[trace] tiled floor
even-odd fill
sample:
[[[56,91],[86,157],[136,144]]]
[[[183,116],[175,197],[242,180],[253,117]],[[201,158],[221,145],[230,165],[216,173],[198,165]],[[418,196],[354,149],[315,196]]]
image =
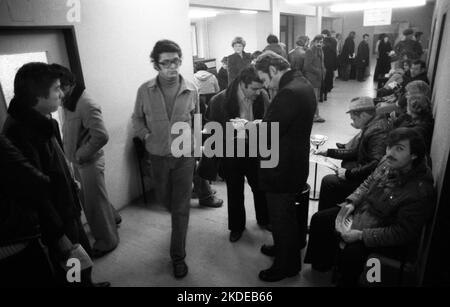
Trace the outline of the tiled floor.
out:
[[[226,187],[222,181],[214,184],[218,196],[224,199],[225,205],[218,209],[207,209],[198,207],[198,201],[193,199],[187,245],[189,273],[184,280],[173,279],[169,255],[170,225],[170,215],[158,205],[145,206],[141,204],[129,206],[122,211],[123,223],[120,229],[121,242],[118,248],[108,256],[96,261],[94,271],[96,280],[108,280],[115,286],[134,286],[207,287],[284,286],[330,286],[330,275],[313,272],[308,264],[304,266],[300,276],[269,285],[258,280],[258,272],[269,267],[272,260],[259,252],[260,245],[271,242],[271,235],[257,226],[255,220],[252,195],[249,188],[246,189],[247,229],[239,242],[232,244],[228,240],[226,197]],[[345,112],[351,98],[364,95],[373,96],[373,83],[369,80],[363,83],[352,81],[346,82],[336,81],[335,88],[330,95],[328,101],[320,104],[320,114],[326,119],[326,123],[313,125],[313,134],[324,134],[330,138],[324,147],[334,147],[336,142],[347,142],[357,131],[351,127],[349,117]],[[318,190],[321,178],[332,171],[318,167]],[[310,202],[310,217],[317,209],[317,202]],[[311,165],[309,183],[313,187],[314,165]]]

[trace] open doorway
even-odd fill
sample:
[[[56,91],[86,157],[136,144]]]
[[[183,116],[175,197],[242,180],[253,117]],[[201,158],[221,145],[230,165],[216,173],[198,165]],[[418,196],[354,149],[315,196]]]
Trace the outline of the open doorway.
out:
[[[0,76],[0,129],[2,128],[7,114],[7,108],[13,93],[13,83],[16,72],[23,64],[34,61],[52,63],[57,63],[67,67],[76,75],[79,82],[84,86],[84,82],[74,28],[73,26],[35,26],[0,26],[0,61],[2,61]],[[59,112],[53,116],[60,123],[62,119]]]

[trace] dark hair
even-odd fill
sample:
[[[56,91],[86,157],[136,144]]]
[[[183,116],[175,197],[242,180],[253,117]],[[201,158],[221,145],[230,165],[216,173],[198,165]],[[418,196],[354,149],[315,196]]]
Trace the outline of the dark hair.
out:
[[[223,57],[223,60],[222,58],[221,63],[229,64],[228,63],[228,57]]]
[[[420,65],[422,69],[426,69],[426,63],[422,60],[416,60],[412,62],[412,65]]]
[[[320,33],[323,35],[327,37],[330,37],[331,36],[331,32],[329,30],[325,29]]]
[[[267,38],[267,43],[270,44],[274,44],[279,43],[279,41],[278,37],[272,34],[270,34]]]
[[[242,82],[247,86],[253,82],[263,83],[263,82],[259,77],[256,69],[254,65],[249,65],[242,70],[237,77],[237,79],[240,81],[238,82]]]
[[[420,38],[423,34],[423,32],[419,31],[414,34],[414,35],[416,39]]]
[[[366,33],[366,34],[363,35],[363,38],[368,37],[370,37],[370,35]]]
[[[402,66],[403,69],[404,64],[408,64],[409,67],[411,67],[411,60],[407,59],[405,60],[404,60],[401,62]]]
[[[301,46],[301,47],[305,46],[308,41],[309,41],[309,37],[305,35],[304,35],[297,37],[296,44],[297,46]]]
[[[356,35],[356,32],[355,31],[351,31],[349,34],[349,36],[351,36],[354,35],[352,36]]]
[[[261,71],[265,73],[269,73],[269,68],[270,66],[274,66],[277,70],[282,71],[283,71],[290,68],[290,64],[289,63],[286,59],[272,51],[269,50],[260,55],[257,59],[255,64],[256,70]]]
[[[199,62],[201,63],[196,63],[195,66],[195,72],[202,71],[202,70],[207,71],[208,69],[207,65],[205,63]]]
[[[14,83],[14,94],[17,101],[20,101],[20,108],[33,108],[38,102],[38,97],[48,98],[51,86],[59,79],[59,74],[49,64],[38,62],[32,62],[24,65],[19,69],[15,76]]]
[[[338,33],[336,34],[336,38],[338,38],[342,37],[342,34]]]
[[[391,147],[401,141],[408,140],[410,144],[410,150],[411,154],[417,155],[417,159],[413,161],[413,166],[415,167],[420,164],[423,160],[425,156],[426,152],[426,146],[425,142],[424,137],[413,128],[401,127],[403,128],[398,128],[390,132],[387,138],[387,147]]]
[[[54,63],[50,65],[52,69],[53,69],[59,73],[59,77],[61,84],[62,87],[67,86],[72,86],[76,85],[76,76],[67,68],[61,65]]]
[[[159,63],[160,58],[160,54],[168,52],[171,53],[177,53],[180,58],[182,58],[182,52],[180,46],[176,43],[170,40],[159,40],[155,45],[151,53],[150,57],[153,63],[158,65]]]
[[[225,106],[225,109],[229,118],[239,117],[240,111],[239,100],[237,94],[239,85],[241,82],[247,87],[253,82],[264,83],[259,77],[254,65],[249,65],[244,68],[232,82],[227,89],[225,94],[227,102]]]
[[[319,41],[324,39],[323,35],[319,34],[315,36],[312,41],[313,42]]]

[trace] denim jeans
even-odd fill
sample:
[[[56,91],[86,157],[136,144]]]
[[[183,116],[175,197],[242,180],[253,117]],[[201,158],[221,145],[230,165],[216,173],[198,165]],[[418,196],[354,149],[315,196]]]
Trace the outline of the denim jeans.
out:
[[[151,155],[150,158],[153,174],[155,181],[155,187],[157,199],[163,203],[171,212],[172,228],[170,250],[170,254],[173,262],[178,263],[184,261],[186,254],[185,248],[190,208],[190,202],[192,190],[192,185],[195,162],[194,158],[183,157],[179,158]]]

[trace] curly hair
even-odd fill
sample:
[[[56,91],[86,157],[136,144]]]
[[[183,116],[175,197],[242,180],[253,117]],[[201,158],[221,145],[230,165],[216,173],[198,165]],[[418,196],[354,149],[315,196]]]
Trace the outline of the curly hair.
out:
[[[413,113],[420,117],[427,117],[431,115],[431,103],[429,98],[423,95],[413,95],[409,97],[408,97],[407,101],[408,109]]]
[[[182,58],[182,53],[181,49],[179,45],[173,41],[169,40],[159,40],[155,45],[151,53],[150,57],[153,63],[157,64],[158,63],[160,58],[160,54],[168,52],[169,53],[177,53],[180,58]]]
[[[234,45],[239,44],[243,45],[244,49],[246,45],[246,41],[241,37],[235,37],[232,42],[232,47],[234,47]]]

